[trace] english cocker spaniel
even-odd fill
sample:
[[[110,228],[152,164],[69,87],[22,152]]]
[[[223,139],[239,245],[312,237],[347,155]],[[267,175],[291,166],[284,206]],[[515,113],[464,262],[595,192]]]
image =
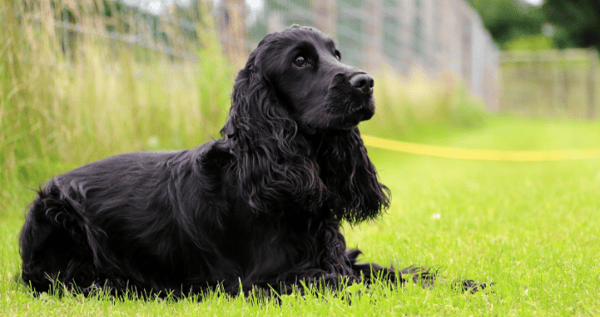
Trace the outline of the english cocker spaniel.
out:
[[[113,293],[132,291],[159,294],[189,294],[219,287],[231,294],[260,288],[286,292],[303,282],[324,282],[328,285],[372,279],[375,274],[401,283],[402,272],[368,263],[358,264],[356,258],[361,251],[347,250],[344,237],[339,230],[341,221],[354,224],[377,217],[389,204],[389,190],[378,181],[376,169],[368,158],[357,124],[374,116],[373,78],[358,68],[344,64],[334,42],[316,29],[295,25],[280,32],[267,35],[252,53],[236,80],[228,119],[221,131],[223,137],[190,150],[166,153],[133,153],[114,156],[92,163],[51,179],[31,205],[20,238],[23,281],[38,292],[48,291],[54,282],[86,293],[99,288],[108,289]]]

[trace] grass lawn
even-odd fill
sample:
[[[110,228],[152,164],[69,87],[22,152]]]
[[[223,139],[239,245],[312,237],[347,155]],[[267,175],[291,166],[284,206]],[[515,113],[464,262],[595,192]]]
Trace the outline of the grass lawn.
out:
[[[392,205],[387,214],[377,221],[345,230],[349,247],[358,247],[364,251],[363,260],[404,267],[414,264],[438,267],[447,279],[440,280],[434,289],[426,289],[411,284],[399,289],[375,285],[370,290],[359,286],[347,288],[336,293],[320,292],[303,296],[286,296],[280,305],[272,300],[260,302],[215,294],[200,302],[192,300],[116,301],[107,298],[59,297],[47,295],[35,298],[12,279],[19,271],[18,234],[24,218],[23,211],[35,194],[28,188],[69,167],[46,166],[35,182],[24,184],[16,182],[3,184],[0,217],[0,316],[105,315],[221,315],[225,316],[272,315],[353,315],[358,316],[405,315],[591,315],[600,315],[600,159],[539,163],[483,162],[424,157],[370,148],[370,155],[379,170],[382,181],[392,189]],[[455,147],[523,150],[546,150],[600,147],[600,123],[530,120],[501,117],[488,120],[486,125],[471,131],[454,130],[412,136],[416,141]],[[495,283],[491,290],[473,294],[464,294],[450,289],[451,282],[455,277]]]

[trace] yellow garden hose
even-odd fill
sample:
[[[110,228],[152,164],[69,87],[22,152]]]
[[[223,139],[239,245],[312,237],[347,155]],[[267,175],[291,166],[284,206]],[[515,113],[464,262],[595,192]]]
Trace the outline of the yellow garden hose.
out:
[[[531,162],[589,159],[600,158],[600,149],[584,149],[562,150],[540,151],[512,151],[477,149],[464,149],[413,143],[382,139],[370,136],[362,136],[366,146],[390,150],[400,152],[427,156],[469,160],[492,161]]]

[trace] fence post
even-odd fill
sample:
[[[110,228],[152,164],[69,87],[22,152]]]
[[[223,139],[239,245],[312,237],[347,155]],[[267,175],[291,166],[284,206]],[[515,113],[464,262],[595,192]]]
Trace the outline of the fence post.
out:
[[[313,13],[315,17],[315,27],[331,37],[335,39],[337,32],[336,33],[337,20],[337,6],[335,0],[311,0],[312,5]]]
[[[224,52],[233,66],[237,69],[243,67],[246,59],[246,36],[247,32],[246,27],[246,17],[247,11],[245,2],[242,0],[224,0],[221,5],[219,23],[219,28],[221,35],[221,41]]]
[[[369,39],[365,41],[363,45],[363,65],[364,69],[370,72],[376,72],[378,67],[382,64],[382,33],[381,28],[382,14],[381,1],[377,0],[365,0],[363,4],[363,11],[367,17],[363,20],[365,31],[364,37],[365,35]]]
[[[569,96],[570,92],[569,85],[569,73],[566,66],[567,62],[566,63],[568,54],[565,49],[560,51],[563,60],[562,65],[562,78],[561,76],[562,92],[563,109],[566,113],[570,110],[569,103]]]
[[[595,102],[596,86],[597,69],[598,61],[598,53],[595,49],[591,48],[589,51],[590,66],[589,70],[588,85],[588,119],[593,120],[596,115],[596,100]]]

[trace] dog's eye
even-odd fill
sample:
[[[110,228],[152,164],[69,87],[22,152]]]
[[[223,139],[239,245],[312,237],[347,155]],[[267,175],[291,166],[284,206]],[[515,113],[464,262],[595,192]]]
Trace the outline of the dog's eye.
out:
[[[335,54],[336,58],[339,60],[341,60],[341,53],[337,50],[336,49]]]
[[[294,64],[299,67],[302,67],[308,64],[307,59],[303,56],[299,56],[294,60]]]

